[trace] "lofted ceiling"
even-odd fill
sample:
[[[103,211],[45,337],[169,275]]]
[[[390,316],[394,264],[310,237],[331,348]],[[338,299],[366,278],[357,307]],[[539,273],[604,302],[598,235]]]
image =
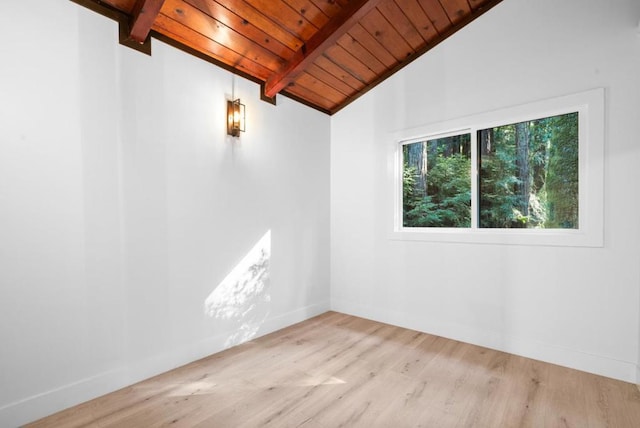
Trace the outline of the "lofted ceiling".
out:
[[[71,0],[119,22],[121,43],[151,55],[151,38],[155,38],[261,84],[261,99],[275,103],[275,96],[280,93],[328,114],[334,113],[487,11],[502,0]]]

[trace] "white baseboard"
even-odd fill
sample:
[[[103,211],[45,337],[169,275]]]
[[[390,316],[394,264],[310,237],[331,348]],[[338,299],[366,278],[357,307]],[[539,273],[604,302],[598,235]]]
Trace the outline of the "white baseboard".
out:
[[[297,310],[282,314],[278,316],[266,320],[259,332],[259,337],[276,331],[311,318],[324,313],[330,310],[330,303],[328,300],[320,303],[301,308]]]
[[[17,427],[61,410],[116,390],[125,386],[126,374],[124,370],[112,370],[54,389],[5,405],[0,408],[0,427]]]
[[[472,326],[466,326],[442,323],[424,316],[417,317],[406,314],[340,300],[332,299],[331,309],[335,311],[432,334],[529,358],[632,383],[640,383],[640,370],[634,362],[624,361],[600,355],[596,355],[551,344],[533,341],[495,331],[489,331]]]
[[[255,335],[240,341],[229,344],[228,339],[236,334],[236,331],[229,331],[211,336],[201,341],[173,351],[129,364],[126,385],[130,385],[156,375],[200,359],[247,341],[260,337],[323,313],[329,310],[329,300],[320,303],[307,306],[285,313],[267,317],[262,323]]]
[[[128,365],[43,392],[0,407],[0,427],[16,427],[36,420],[56,412],[122,388],[137,382],[205,357],[228,348],[227,338],[236,332],[226,332],[211,337],[189,346],[139,361],[130,362]],[[326,301],[267,318],[252,339],[262,336],[305,320],[328,311],[330,306],[329,301]]]

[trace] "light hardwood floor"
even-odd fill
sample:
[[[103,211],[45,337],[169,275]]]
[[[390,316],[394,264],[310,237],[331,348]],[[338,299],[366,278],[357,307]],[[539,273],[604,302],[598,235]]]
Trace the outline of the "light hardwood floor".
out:
[[[28,427],[152,427],[163,426],[186,427],[394,427],[597,427],[640,428],[640,393],[635,385],[434,336],[329,311],[320,316],[69,409],[33,423]]]

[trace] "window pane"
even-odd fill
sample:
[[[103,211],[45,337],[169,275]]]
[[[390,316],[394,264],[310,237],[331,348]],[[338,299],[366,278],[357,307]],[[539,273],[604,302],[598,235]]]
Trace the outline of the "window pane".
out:
[[[463,227],[467,228],[471,226],[471,189],[470,168],[471,164],[470,133],[403,145],[403,227]]]
[[[480,166],[479,183],[479,228],[526,228],[575,229],[579,228],[578,209],[579,194],[578,177],[578,112],[480,130],[478,133],[478,150]]]

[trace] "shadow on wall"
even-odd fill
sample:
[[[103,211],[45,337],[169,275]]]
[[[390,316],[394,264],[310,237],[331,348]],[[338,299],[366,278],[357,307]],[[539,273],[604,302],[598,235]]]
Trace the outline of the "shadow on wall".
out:
[[[230,322],[234,325],[233,332],[225,342],[225,347],[230,347],[247,341],[255,337],[259,329],[270,313],[270,277],[271,233],[269,229],[264,235],[206,299],[204,305],[205,314],[209,317]]]

